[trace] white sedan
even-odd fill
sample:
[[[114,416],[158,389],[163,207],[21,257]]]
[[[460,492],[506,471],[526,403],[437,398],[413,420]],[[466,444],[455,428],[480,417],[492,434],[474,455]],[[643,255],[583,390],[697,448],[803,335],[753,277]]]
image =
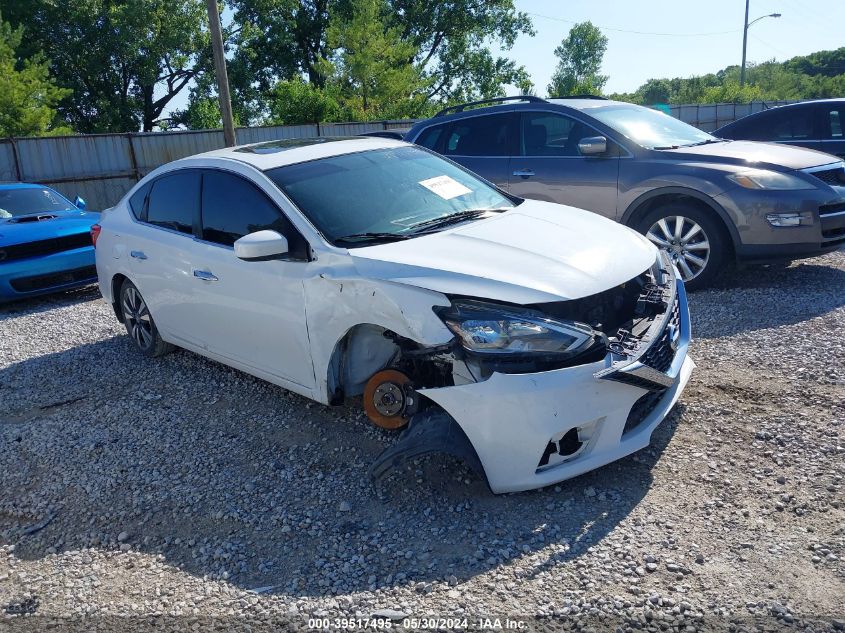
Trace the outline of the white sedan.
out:
[[[555,204],[515,198],[451,162],[421,148],[390,139],[356,138],[280,141],[215,151],[166,164],[142,179],[93,229],[100,289],[141,353],[157,357],[177,346],[211,358],[328,405],[359,395],[372,422],[384,428],[406,430],[373,462],[372,475],[378,478],[409,457],[439,451],[458,455],[479,472],[495,493],[545,486],[583,473],[647,446],[652,433],[678,399],[694,367],[686,352],[691,333],[683,284],[668,259],[639,234],[592,213]]]

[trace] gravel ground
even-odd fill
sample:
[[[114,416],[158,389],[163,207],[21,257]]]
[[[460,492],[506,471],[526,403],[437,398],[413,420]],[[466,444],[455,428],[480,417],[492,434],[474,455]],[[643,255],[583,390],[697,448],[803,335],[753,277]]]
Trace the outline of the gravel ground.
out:
[[[425,458],[373,489],[365,470],[392,437],[370,426],[355,404],[330,409],[185,351],[153,361],[139,356],[95,289],[3,307],[0,321],[0,625],[38,630],[52,617],[79,628],[117,622],[176,628],[305,625],[308,617],[459,615],[479,629],[478,616],[520,618],[530,629],[553,625],[690,630],[747,626],[845,631],[845,250],[785,267],[752,267],[736,272],[718,288],[691,296],[696,371],[676,411],[657,429],[650,448],[585,476],[541,491],[494,497],[466,468],[447,458]]]

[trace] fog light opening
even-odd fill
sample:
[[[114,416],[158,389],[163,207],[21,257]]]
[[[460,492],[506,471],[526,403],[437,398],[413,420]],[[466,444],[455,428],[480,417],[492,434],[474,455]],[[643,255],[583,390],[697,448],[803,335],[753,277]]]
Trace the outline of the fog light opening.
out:
[[[771,213],[766,215],[766,219],[770,225],[781,228],[782,227],[797,227],[807,223],[803,221],[802,215],[799,213]]]
[[[548,465],[553,455],[558,455],[564,458],[569,458],[579,453],[584,445],[580,435],[580,428],[576,427],[571,429],[566,433],[557,441],[553,440],[549,441],[537,467],[542,468]]]

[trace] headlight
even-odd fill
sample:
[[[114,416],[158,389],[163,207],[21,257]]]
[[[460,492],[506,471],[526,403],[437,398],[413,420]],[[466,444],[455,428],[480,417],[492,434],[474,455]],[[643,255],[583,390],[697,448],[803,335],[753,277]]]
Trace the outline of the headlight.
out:
[[[728,175],[727,178],[745,188],[750,189],[783,190],[796,190],[815,189],[813,185],[795,175],[767,170],[757,169],[753,169],[734,174]]]
[[[511,307],[470,300],[457,300],[450,308],[438,310],[438,314],[447,326],[460,340],[463,347],[468,351],[485,354],[556,355],[567,357],[579,354],[592,346],[598,335],[589,325],[546,318],[537,314]]]

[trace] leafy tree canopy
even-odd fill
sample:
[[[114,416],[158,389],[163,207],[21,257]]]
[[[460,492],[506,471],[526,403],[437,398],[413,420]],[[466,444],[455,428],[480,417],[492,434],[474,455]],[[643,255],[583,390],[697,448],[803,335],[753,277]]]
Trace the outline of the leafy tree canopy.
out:
[[[548,93],[551,97],[584,94],[600,94],[608,78],[600,73],[603,57],[607,47],[608,40],[598,28],[588,21],[574,25],[568,35],[554,51],[559,62],[548,86]]]
[[[79,132],[152,130],[174,97],[186,88],[199,71],[202,61],[207,68],[211,53],[208,45],[206,3],[201,0],[4,0],[3,17],[16,26],[24,26],[27,36],[17,54],[26,59],[42,51],[51,61],[50,69],[58,85],[72,90],[59,106],[60,114]]]
[[[373,85],[381,96],[375,101],[391,104],[391,112],[420,116],[444,103],[500,95],[508,83],[527,89],[531,86],[527,71],[508,58],[494,56],[488,45],[493,41],[508,49],[520,34],[534,34],[529,17],[515,9],[512,0],[230,0],[234,11],[230,42],[232,57],[229,68],[236,110],[240,107],[250,121],[260,120],[266,113],[275,83],[305,77],[313,88],[324,90],[342,105],[338,116],[349,118],[373,117],[388,112],[382,107],[371,107]],[[364,41],[381,48],[383,59],[365,59],[360,45]],[[365,108],[363,76],[369,76]],[[403,80],[408,84],[403,90],[395,90]],[[345,49],[358,43],[357,53]],[[363,15],[372,17],[371,24],[364,21]],[[393,71],[387,68],[386,59],[395,67]]]
[[[747,103],[753,100],[792,100],[839,97],[845,94],[845,47],[830,51],[821,51],[805,56],[798,56],[781,63],[770,61],[747,67],[745,87],[739,86],[740,68],[734,65],[714,73],[689,78],[651,79],[638,88],[635,92],[611,95],[612,98],[648,105],[663,103],[673,104],[696,103]]]
[[[56,107],[59,101],[71,92],[57,87],[49,75],[48,64],[40,53],[19,63],[16,52],[20,48],[23,37],[23,28],[13,29],[8,23],[0,22],[0,137],[13,136],[29,136],[70,133],[70,128],[63,125],[57,114]]]

